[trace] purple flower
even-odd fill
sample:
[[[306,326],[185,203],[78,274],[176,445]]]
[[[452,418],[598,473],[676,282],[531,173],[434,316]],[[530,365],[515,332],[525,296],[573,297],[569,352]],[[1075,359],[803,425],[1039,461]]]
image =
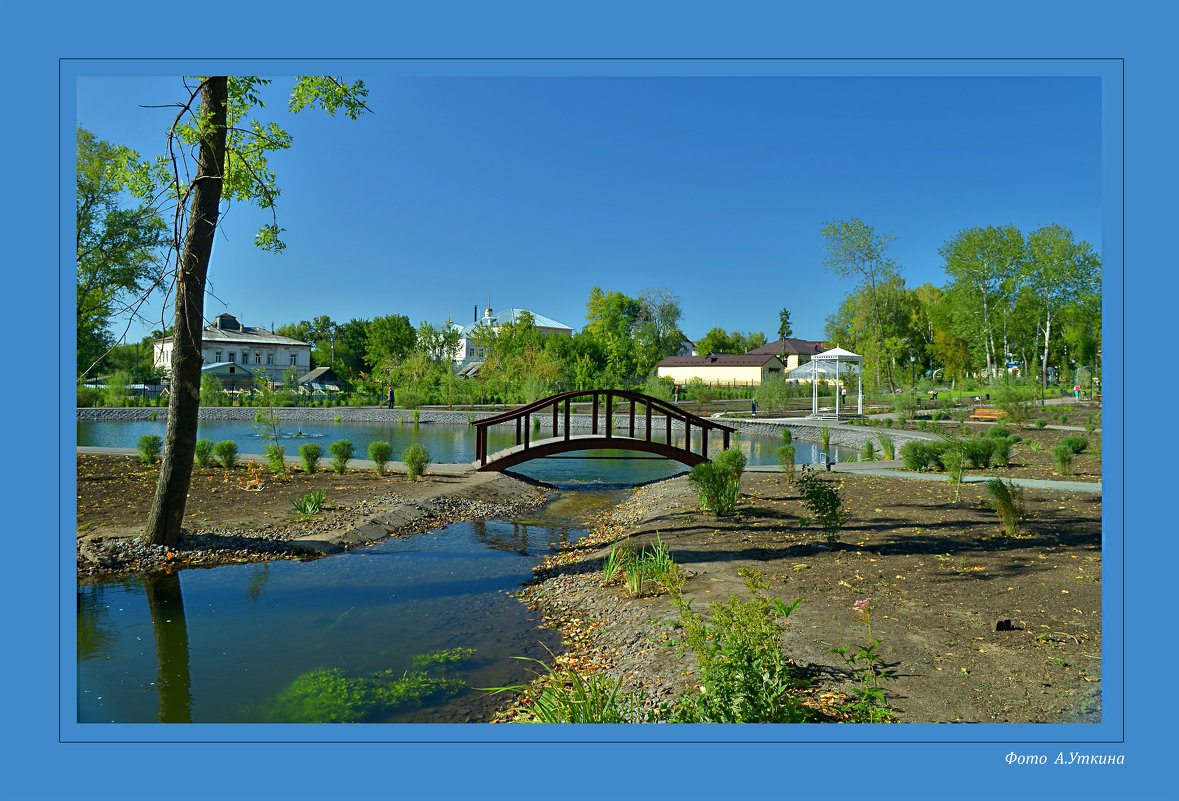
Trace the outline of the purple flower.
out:
[[[855,601],[852,607],[858,611],[862,612],[867,610],[869,605],[869,598],[866,598]]]

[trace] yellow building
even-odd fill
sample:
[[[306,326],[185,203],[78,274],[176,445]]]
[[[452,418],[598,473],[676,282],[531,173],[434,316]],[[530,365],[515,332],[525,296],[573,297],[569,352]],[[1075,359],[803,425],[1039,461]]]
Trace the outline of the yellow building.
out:
[[[775,355],[751,353],[739,355],[711,353],[703,356],[670,356],[656,364],[657,376],[670,378],[678,385],[685,385],[694,378],[698,378],[706,384],[713,386],[757,386],[771,378],[781,378],[784,374],[784,364]]]

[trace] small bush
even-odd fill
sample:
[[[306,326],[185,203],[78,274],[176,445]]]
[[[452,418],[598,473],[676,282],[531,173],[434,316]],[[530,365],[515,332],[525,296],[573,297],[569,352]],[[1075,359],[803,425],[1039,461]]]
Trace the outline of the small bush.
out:
[[[1047,426],[1047,421],[1042,418],[1038,418],[1034,424],[1037,429],[1043,429]]]
[[[793,481],[795,474],[795,445],[787,443],[782,445],[777,448],[776,452],[779,464],[783,470],[788,473],[790,481]]]
[[[792,444],[792,434],[791,430],[787,427],[783,427],[782,432],[782,444]]]
[[[934,458],[930,448],[925,442],[913,440],[903,444],[900,451],[900,457],[905,468],[914,472],[923,472],[929,467]]]
[[[803,503],[822,525],[829,541],[833,541],[848,517],[848,513],[841,509],[842,502],[838,492],[838,486],[819,477],[819,475],[804,465],[797,483]]]
[[[206,468],[210,467],[213,462],[213,454],[214,442],[208,439],[198,439],[195,446],[194,460],[199,467]]]
[[[693,484],[697,490],[702,507],[718,516],[732,515],[735,511],[739,492],[739,484],[746,462],[744,455],[737,448],[730,448],[717,455],[713,460],[696,465],[688,477],[689,483]]]
[[[1005,424],[1000,422],[1001,423],[995,423],[986,430],[986,436],[992,438],[1005,437],[1010,436],[1011,433],[1009,428]]]
[[[316,443],[305,443],[299,447],[299,454],[304,471],[309,474],[313,474],[317,472],[322,454],[322,449],[320,445]]]
[[[427,466],[430,462],[431,458],[429,453],[419,442],[414,442],[406,450],[403,455],[403,460],[406,466],[406,474],[408,479],[412,481],[425,474]]]
[[[994,451],[994,440],[988,437],[963,440],[964,454],[972,468],[981,469],[989,468]]]
[[[1078,435],[1064,436],[1060,441],[1059,445],[1069,448],[1073,454],[1079,454],[1085,451],[1090,443],[1083,437]]]
[[[222,440],[213,445],[212,451],[213,455],[222,466],[227,469],[232,469],[236,463],[238,452],[238,446],[236,442],[231,440]]]
[[[1013,483],[996,478],[985,483],[988,494],[987,502],[997,513],[1000,519],[1000,531],[1007,536],[1014,536],[1018,534],[1021,523],[1024,517],[1024,503],[1023,488],[1018,486]]]
[[[821,443],[822,447],[824,450],[828,449],[830,440],[830,430],[828,426],[823,426],[820,431]]]
[[[1071,475],[1071,466],[1075,453],[1068,445],[1062,442],[1053,448],[1052,452],[1055,460],[1058,471],[1061,475]]]
[[[273,473],[280,474],[285,471],[285,448],[274,442],[269,442],[264,449],[264,454],[267,459],[269,468]]]
[[[375,466],[375,472],[380,476],[384,476],[387,464],[391,458],[392,454],[392,447],[389,442],[381,441],[373,441],[369,445],[367,449],[369,460],[373,462]]]
[[[140,457],[144,464],[151,465],[155,464],[159,459],[163,444],[162,440],[158,435],[152,434],[147,434],[140,437],[137,442],[137,447]]]
[[[331,466],[334,471],[342,475],[346,471],[348,461],[352,458],[354,451],[354,445],[348,440],[339,440],[332,443],[329,447],[329,452],[332,456]]]
[[[1019,441],[1018,437],[1010,436],[1004,437],[992,438],[993,448],[993,453],[992,457],[994,464],[1002,466],[1009,466],[1011,450],[1014,444]]]

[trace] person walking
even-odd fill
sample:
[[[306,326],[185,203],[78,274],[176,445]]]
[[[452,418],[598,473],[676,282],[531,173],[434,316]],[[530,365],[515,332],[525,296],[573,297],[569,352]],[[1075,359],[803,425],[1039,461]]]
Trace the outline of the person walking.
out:
[[[1079,401],[1080,399],[1081,388],[1079,384],[1074,386],[1074,395],[1076,400]]]
[[[388,391],[387,399],[388,409],[394,409],[395,401],[394,392],[394,388],[391,386]]]
[[[751,416],[756,418],[756,403],[754,399],[751,399]]]

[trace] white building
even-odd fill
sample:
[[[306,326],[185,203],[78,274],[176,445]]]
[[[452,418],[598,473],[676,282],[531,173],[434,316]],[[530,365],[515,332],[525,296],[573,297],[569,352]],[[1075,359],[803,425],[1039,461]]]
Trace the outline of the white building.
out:
[[[221,364],[239,364],[247,367],[255,374],[264,374],[271,382],[282,383],[285,375],[293,371],[296,378],[303,376],[311,370],[311,345],[296,339],[275,334],[265,329],[243,326],[231,314],[220,314],[212,324],[202,329],[202,362],[206,365]],[[173,343],[171,336],[153,341],[153,366],[163,368],[166,374],[170,369]]]
[[[551,334],[572,336],[575,331],[572,327],[526,309],[510,308],[496,313],[489,307],[485,309],[482,318],[478,318],[478,310],[476,305],[474,322],[465,326],[446,320],[445,330],[458,332],[459,340],[452,356],[457,371],[461,374],[470,374],[485,360],[487,355],[482,347],[478,346],[474,339],[475,331],[481,327],[489,327],[493,330],[497,330],[505,324],[517,322],[524,313],[530,314],[537,329],[543,334]]]

